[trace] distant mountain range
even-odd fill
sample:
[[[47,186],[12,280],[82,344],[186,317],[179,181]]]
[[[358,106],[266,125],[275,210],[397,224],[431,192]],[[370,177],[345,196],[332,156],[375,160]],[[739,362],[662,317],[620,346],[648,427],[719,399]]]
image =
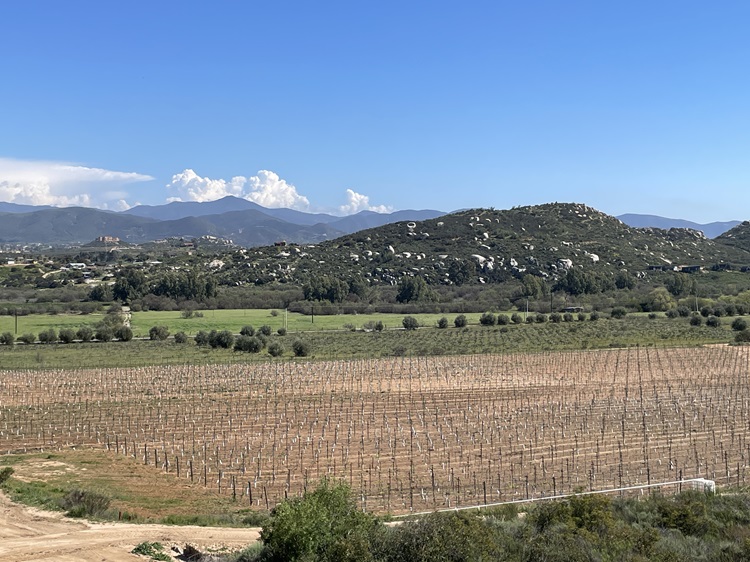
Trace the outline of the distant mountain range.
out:
[[[261,246],[280,241],[299,243],[314,243],[335,238],[361,230],[395,222],[424,220],[441,216],[444,212],[433,210],[408,210],[385,214],[364,211],[350,216],[340,217],[327,214],[306,213],[290,209],[269,209],[244,199],[228,196],[213,202],[176,202],[155,206],[141,205],[119,213],[88,208],[75,207],[57,208],[0,203],[0,243],[84,244],[100,236],[113,236],[130,243],[140,243],[171,237],[198,237],[208,235],[228,239],[242,246]]]
[[[130,243],[140,243],[171,237],[198,237],[208,235],[232,240],[236,244],[248,247],[270,245],[281,240],[293,243],[315,243],[333,239],[363,230],[403,221],[422,221],[440,217],[446,214],[436,210],[405,210],[386,214],[367,211],[344,217],[321,213],[308,213],[286,208],[267,208],[245,199],[229,196],[212,202],[174,202],[157,206],[140,205],[120,213],[89,208],[37,206],[0,202],[0,243],[84,244],[100,236],[113,236]],[[715,238],[739,224],[739,221],[717,222],[703,224],[651,215],[626,214],[616,217],[628,226],[639,228],[689,228],[701,231],[709,238]]]
[[[707,238],[715,238],[740,224],[740,221],[715,222],[704,224],[695,223],[687,220],[667,218],[653,215],[633,214],[624,214],[616,217],[624,223],[632,227],[641,228],[648,227],[665,229],[676,228],[687,228],[702,231]]]

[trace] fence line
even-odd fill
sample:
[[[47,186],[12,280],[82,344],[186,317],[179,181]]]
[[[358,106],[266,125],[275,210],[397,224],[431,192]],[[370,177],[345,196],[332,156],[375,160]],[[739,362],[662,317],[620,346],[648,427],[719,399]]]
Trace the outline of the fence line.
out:
[[[447,512],[471,510],[479,510],[487,508],[513,504],[530,503],[541,501],[557,500],[575,496],[581,496],[639,490],[672,485],[682,485],[688,483],[693,483],[697,485],[693,488],[702,488],[704,492],[715,493],[716,489],[715,481],[702,478],[694,478],[667,482],[632,486],[609,489],[557,495],[533,498],[513,500],[470,506],[440,509],[437,510],[397,515],[391,517],[396,519],[414,516],[423,516],[438,512]]]

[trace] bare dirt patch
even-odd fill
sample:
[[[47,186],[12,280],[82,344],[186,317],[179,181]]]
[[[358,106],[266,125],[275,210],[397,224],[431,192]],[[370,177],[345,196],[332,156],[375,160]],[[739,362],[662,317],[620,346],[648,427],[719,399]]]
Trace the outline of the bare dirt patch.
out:
[[[0,559],[18,561],[52,561],[61,562],[76,561],[91,562],[105,560],[113,562],[143,560],[130,552],[138,543],[159,541],[169,550],[172,545],[182,548],[188,543],[196,546],[199,550],[226,551],[238,550],[258,540],[259,529],[214,528],[210,527],[124,524],[116,523],[93,523],[69,519],[58,513],[47,512],[14,504],[4,494],[0,494]]]

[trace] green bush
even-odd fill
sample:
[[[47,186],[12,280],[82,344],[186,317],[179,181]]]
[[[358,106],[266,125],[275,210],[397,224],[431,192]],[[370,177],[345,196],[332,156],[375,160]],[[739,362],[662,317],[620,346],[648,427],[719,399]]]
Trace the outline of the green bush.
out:
[[[716,316],[710,315],[706,320],[706,325],[710,327],[716,328],[721,326],[721,320]]]
[[[747,329],[748,325],[746,320],[742,318],[735,318],[732,323],[731,326],[732,330],[737,331],[742,331]]]
[[[248,326],[243,326],[240,331],[240,335],[245,336],[254,336],[255,334],[255,330],[253,326],[247,325]]]
[[[169,335],[169,330],[167,326],[154,326],[149,329],[149,339],[157,341],[163,341],[167,339]]]
[[[282,327],[277,330],[277,334],[280,336],[285,336],[287,333],[287,329],[283,327]]]
[[[375,331],[378,332],[382,332],[385,328],[384,323],[381,321],[377,321],[375,325]]]
[[[558,323],[562,322],[562,316],[559,312],[554,312],[550,314],[549,319],[552,323]]]
[[[541,313],[537,313],[535,316],[535,321],[538,323],[543,323],[547,322],[548,318],[546,314]]]
[[[32,344],[36,342],[36,336],[33,334],[29,333],[27,334],[23,334],[17,338],[17,341],[27,344]]]
[[[76,489],[69,492],[61,501],[61,507],[66,510],[68,516],[75,517],[99,517],[105,514],[110,504],[110,498],[97,493]]]
[[[1,485],[7,481],[14,472],[14,469],[10,467],[6,467],[1,470],[0,471],[0,485]]]
[[[261,538],[265,548],[260,558],[268,562],[289,562],[300,561],[339,562],[372,560],[371,547],[371,537],[378,524],[373,516],[360,510],[352,498],[349,487],[344,483],[332,483],[324,479],[314,491],[305,493],[302,497],[286,500],[274,508],[269,522],[262,527]]]
[[[735,342],[740,343],[746,343],[750,342],[750,330],[746,329],[736,333],[735,338]]]
[[[221,348],[228,349],[232,348],[234,341],[234,335],[230,331],[226,330],[218,331],[213,329],[209,334],[208,344],[213,348]]]
[[[305,357],[309,355],[311,350],[310,349],[310,344],[302,340],[297,340],[293,341],[292,348],[293,352],[296,357]]]
[[[265,336],[271,336],[272,332],[272,327],[268,325],[264,325],[259,328],[259,333]]]
[[[74,342],[76,338],[76,334],[74,330],[69,328],[65,328],[60,330],[58,337],[60,342],[67,344]]]
[[[194,338],[196,345],[202,347],[210,345],[210,334],[203,330],[199,330],[196,334]]]
[[[702,318],[701,316],[696,314],[696,315],[691,316],[689,322],[691,326],[701,326],[702,324]]]
[[[284,349],[283,345],[279,342],[273,342],[267,346],[267,353],[273,357],[278,357],[284,354]]]
[[[627,314],[627,310],[623,307],[616,307],[612,309],[611,313],[611,317],[615,319],[620,319],[624,318]]]
[[[448,320],[446,317],[442,317],[438,320],[437,324],[437,328],[444,329],[448,327]]]
[[[133,332],[131,328],[127,326],[120,326],[115,330],[114,335],[118,340],[126,342],[133,340]]]
[[[43,331],[39,333],[38,338],[41,343],[55,343],[57,340],[57,334],[55,330],[51,328]]]
[[[461,328],[466,327],[468,323],[467,319],[465,315],[462,314],[457,316],[454,320],[454,326],[457,328]]]
[[[8,332],[7,332],[0,334],[0,345],[13,345],[15,339],[12,333]]]
[[[259,338],[241,335],[234,340],[234,351],[238,351],[252,353],[259,353],[263,348],[263,342]]]
[[[183,331],[179,331],[181,332],[177,332],[174,336],[174,339],[175,343],[179,344],[183,344],[187,343],[188,339],[188,336]]]
[[[523,317],[518,313],[513,313],[511,316],[511,321],[515,324],[521,324],[523,321]]]
[[[409,330],[416,330],[419,326],[417,319],[411,316],[407,316],[403,318],[402,323],[404,329]]]
[[[479,321],[481,326],[494,326],[497,321],[496,317],[493,313],[489,312],[484,312],[480,317]]]
[[[84,342],[90,342],[94,337],[94,331],[90,327],[86,326],[82,326],[77,330],[76,334],[78,339]]]

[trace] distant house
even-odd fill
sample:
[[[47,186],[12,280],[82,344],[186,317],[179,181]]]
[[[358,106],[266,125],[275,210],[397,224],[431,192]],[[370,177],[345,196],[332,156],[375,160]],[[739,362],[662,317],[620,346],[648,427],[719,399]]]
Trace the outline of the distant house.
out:
[[[100,242],[106,244],[115,244],[120,242],[120,239],[118,237],[108,236],[100,236],[95,239],[95,241]]]
[[[580,306],[570,306],[563,308],[563,312],[568,313],[576,313],[583,312],[584,308]]]
[[[68,266],[69,269],[78,270],[82,270],[86,268],[87,267],[85,263],[69,263]]]
[[[690,265],[688,266],[680,266],[679,272],[689,273],[694,273],[699,272],[703,270],[703,267],[699,265]]]

